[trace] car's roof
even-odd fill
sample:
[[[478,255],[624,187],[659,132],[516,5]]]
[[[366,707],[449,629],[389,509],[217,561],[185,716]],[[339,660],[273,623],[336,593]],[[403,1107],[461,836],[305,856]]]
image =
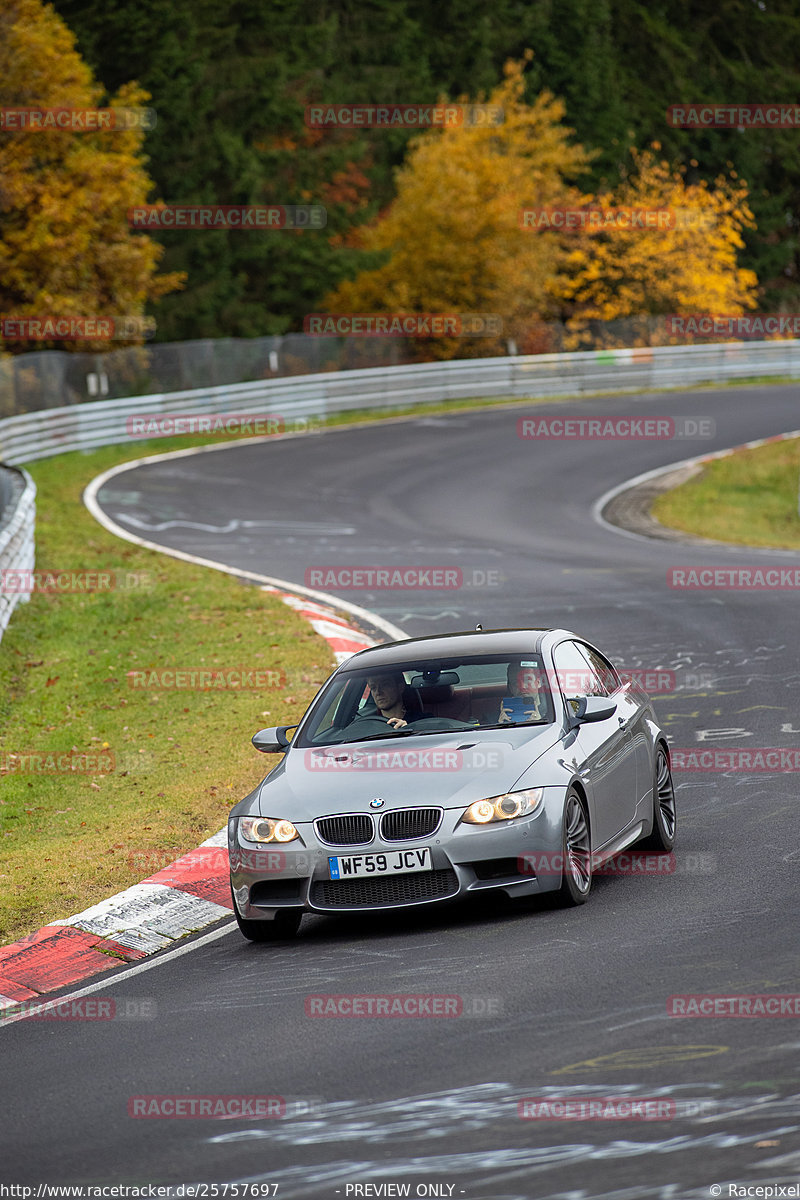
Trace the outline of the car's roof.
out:
[[[533,627],[461,632],[432,635],[388,643],[360,651],[347,660],[339,670],[361,670],[398,665],[411,659],[419,661],[482,655],[523,655],[539,652],[544,635],[569,633],[545,627]]]

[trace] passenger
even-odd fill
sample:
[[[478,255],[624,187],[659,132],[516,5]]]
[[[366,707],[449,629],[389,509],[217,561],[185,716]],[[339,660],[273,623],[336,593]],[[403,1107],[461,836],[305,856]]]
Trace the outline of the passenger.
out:
[[[507,681],[508,695],[501,699],[500,712],[497,719],[498,723],[516,723],[543,719],[545,715],[545,702],[540,689],[540,672],[536,667],[521,660],[512,660],[507,667]]]

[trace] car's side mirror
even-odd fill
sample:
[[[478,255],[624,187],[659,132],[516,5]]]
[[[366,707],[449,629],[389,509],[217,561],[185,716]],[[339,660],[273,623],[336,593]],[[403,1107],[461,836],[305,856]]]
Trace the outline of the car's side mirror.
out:
[[[602,696],[582,696],[568,699],[567,703],[574,707],[574,714],[570,722],[573,727],[580,724],[597,722],[607,719],[616,713],[616,704],[612,699]]]
[[[262,753],[282,753],[290,744],[290,740],[286,735],[289,730],[296,729],[297,726],[269,727],[256,733],[251,740],[254,747]]]

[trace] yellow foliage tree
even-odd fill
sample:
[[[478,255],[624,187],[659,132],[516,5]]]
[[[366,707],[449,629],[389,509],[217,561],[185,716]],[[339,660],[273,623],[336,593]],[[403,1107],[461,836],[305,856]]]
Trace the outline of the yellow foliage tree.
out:
[[[743,247],[742,230],[755,224],[747,203],[748,187],[734,175],[717,177],[712,188],[705,182],[686,184],[683,168],[675,169],[655,156],[661,147],[655,142],[651,151],[632,151],[633,169],[614,192],[591,198],[588,207],[608,215],[608,226],[595,233],[585,226],[575,233],[559,233],[555,240],[574,247],[567,261],[568,270],[553,282],[552,293],[561,305],[571,335],[565,349],[596,342],[597,333],[583,337],[589,320],[613,321],[625,317],[642,317],[640,335],[632,337],[630,327],[616,341],[657,344],[675,341],[666,324],[651,318],[665,314],[711,313],[737,315],[756,305],[757,278],[752,271],[737,267],[737,252]],[[657,211],[667,214],[660,227],[621,228],[615,215],[632,210],[640,214]],[[531,236],[549,238],[547,231],[538,231]]]
[[[439,357],[503,351],[506,339],[515,338],[524,351],[535,337],[535,319],[553,305],[554,285],[566,255],[558,239],[533,237],[520,231],[519,216],[523,206],[580,204],[582,195],[568,183],[587,168],[590,155],[569,140],[572,131],[561,123],[565,109],[563,103],[545,91],[530,105],[524,104],[524,62],[507,62],[503,81],[492,93],[487,102],[504,110],[502,124],[444,126],[427,132],[413,141],[406,162],[397,173],[397,197],[385,214],[364,233],[361,243],[366,249],[385,251],[391,255],[385,265],[363,273],[325,298],[324,304],[330,312],[495,313],[503,318],[503,336],[498,339],[447,338],[421,344],[421,352]]]
[[[180,286],[184,277],[177,273],[159,276],[154,273],[164,248],[128,228],[127,209],[145,203],[152,185],[142,163],[143,130],[86,131],[50,128],[40,130],[0,128],[0,311],[7,316],[140,316],[146,303]],[[102,90],[77,52],[73,35],[51,6],[36,0],[5,0],[0,11],[0,107],[92,109],[101,107]],[[142,106],[148,94],[129,83],[110,101],[115,106]],[[31,343],[8,342],[4,348],[18,352],[34,348]],[[107,344],[83,343],[79,348],[107,348]]]

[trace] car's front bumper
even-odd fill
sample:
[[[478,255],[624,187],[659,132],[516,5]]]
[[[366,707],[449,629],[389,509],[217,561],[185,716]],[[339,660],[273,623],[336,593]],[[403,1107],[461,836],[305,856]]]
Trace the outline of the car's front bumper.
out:
[[[555,862],[560,853],[562,798],[552,794],[532,816],[486,826],[467,825],[460,822],[461,810],[446,810],[441,826],[432,836],[390,843],[377,836],[368,844],[353,846],[323,844],[311,823],[296,825],[305,845],[294,843],[259,847],[240,838],[237,818],[229,821],[229,848],[232,889],[240,916],[246,919],[269,919],[280,909],[293,908],[322,913],[372,911],[453,901],[487,890],[500,890],[511,896],[533,895],[560,887],[560,872],[535,873],[525,855],[543,855]],[[431,870],[334,880],[330,879],[329,856],[383,853],[390,857],[401,850],[430,847]],[[561,789],[549,788],[544,792],[557,793]]]

